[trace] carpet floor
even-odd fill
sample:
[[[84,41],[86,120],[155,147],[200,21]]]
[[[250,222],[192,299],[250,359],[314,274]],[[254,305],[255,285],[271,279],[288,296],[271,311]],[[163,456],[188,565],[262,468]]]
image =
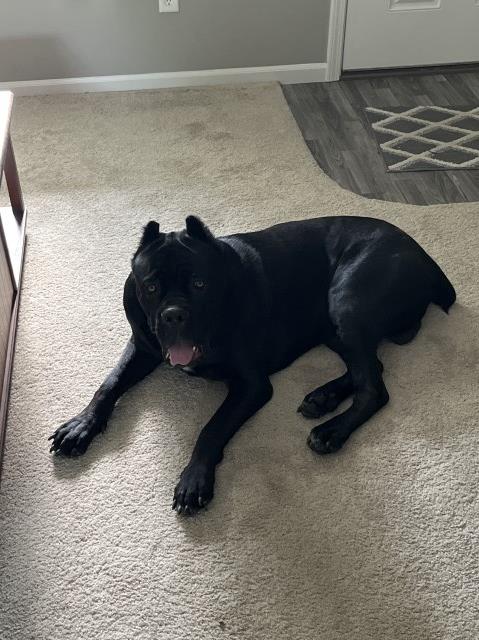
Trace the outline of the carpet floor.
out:
[[[0,638],[7,640],[212,640],[230,638],[251,640],[478,640],[479,509],[478,508],[479,214],[477,203],[421,207],[367,200],[340,188],[317,167],[300,135],[278,85],[21,98],[16,101],[13,134],[30,216],[28,245],[0,500]],[[155,217],[165,231],[181,227],[186,214],[201,214],[217,233],[260,228],[279,221],[331,214],[367,214],[392,221],[414,236],[439,263],[457,288],[458,299],[449,316],[431,307],[416,340],[404,347],[387,344],[380,351],[391,403],[353,435],[340,454],[319,458],[306,447],[306,437],[314,424],[295,412],[305,393],[342,372],[341,361],[325,348],[314,349],[273,379],[275,398],[235,436],[217,473],[216,495],[207,512],[194,519],[179,518],[171,510],[172,492],[200,429],[224,396],[224,386],[161,368],[120,401],[107,430],[81,459],[52,459],[46,438],[58,424],[81,409],[117,358],[130,332],[121,305],[122,287],[142,225]]]

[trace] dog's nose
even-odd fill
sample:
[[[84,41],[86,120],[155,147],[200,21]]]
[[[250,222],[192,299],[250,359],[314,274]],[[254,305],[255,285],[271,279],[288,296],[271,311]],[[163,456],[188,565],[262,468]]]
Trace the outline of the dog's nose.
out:
[[[167,324],[174,326],[179,326],[183,325],[186,321],[188,316],[188,312],[184,309],[178,306],[170,306],[163,310],[161,314],[162,321]]]

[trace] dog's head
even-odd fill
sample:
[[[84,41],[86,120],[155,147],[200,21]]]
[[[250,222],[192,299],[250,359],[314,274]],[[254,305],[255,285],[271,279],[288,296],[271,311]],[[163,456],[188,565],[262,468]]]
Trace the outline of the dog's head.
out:
[[[144,229],[140,244],[132,260],[132,269],[136,284],[137,296],[147,318],[150,329],[160,342],[165,359],[173,365],[187,366],[207,355],[215,340],[228,304],[228,270],[222,245],[200,219],[189,215],[186,219],[186,229],[179,232],[161,233],[157,222],[150,221]]]

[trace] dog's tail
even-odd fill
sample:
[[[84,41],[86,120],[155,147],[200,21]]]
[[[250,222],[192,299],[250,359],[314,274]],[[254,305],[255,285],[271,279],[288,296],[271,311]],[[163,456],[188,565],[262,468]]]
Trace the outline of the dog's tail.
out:
[[[456,300],[456,293],[452,284],[439,266],[432,260],[434,268],[433,302],[444,310],[445,313],[448,313],[449,308],[453,305]]]

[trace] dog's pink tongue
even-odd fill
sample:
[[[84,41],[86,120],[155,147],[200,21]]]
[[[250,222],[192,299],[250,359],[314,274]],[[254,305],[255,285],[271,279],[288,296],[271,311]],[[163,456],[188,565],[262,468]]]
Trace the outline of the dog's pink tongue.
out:
[[[189,364],[192,360],[194,356],[193,346],[177,344],[170,347],[169,350],[169,358],[171,365],[175,366],[178,365],[185,366]]]

